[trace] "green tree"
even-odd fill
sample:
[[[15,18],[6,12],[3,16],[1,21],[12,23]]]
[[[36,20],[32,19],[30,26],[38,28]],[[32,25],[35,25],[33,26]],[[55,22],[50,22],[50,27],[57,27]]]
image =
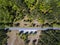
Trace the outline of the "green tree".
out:
[[[59,45],[60,41],[59,38],[60,40],[60,35],[59,37],[60,33],[59,35],[60,31],[56,30],[48,30],[46,31],[42,31],[42,36],[41,34],[40,39],[38,45],[41,45],[39,44],[44,45]]]

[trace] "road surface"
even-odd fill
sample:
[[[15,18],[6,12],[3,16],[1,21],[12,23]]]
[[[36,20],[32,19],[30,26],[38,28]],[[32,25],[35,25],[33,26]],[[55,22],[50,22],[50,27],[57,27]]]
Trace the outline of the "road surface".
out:
[[[39,27],[27,27],[29,28],[25,27],[26,28],[22,27],[9,27],[9,30],[20,30],[18,31],[23,30],[23,31],[26,30],[46,30],[50,29],[55,30],[60,30],[60,28],[56,27],[47,27],[43,28]],[[5,29],[7,29],[6,27]]]

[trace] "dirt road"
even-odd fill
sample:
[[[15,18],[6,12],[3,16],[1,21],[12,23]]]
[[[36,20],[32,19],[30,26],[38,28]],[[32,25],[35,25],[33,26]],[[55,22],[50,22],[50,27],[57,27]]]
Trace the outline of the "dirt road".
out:
[[[8,45],[24,45],[24,41],[21,39],[20,38],[18,35],[19,31],[15,30],[13,31],[7,33],[7,34],[9,37],[7,40]]]

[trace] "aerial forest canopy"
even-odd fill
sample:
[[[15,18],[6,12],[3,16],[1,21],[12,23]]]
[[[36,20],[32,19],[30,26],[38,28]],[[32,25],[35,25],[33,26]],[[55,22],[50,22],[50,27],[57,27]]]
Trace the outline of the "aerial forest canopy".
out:
[[[29,18],[34,20],[34,19],[37,19],[39,22],[42,22],[44,24],[44,23],[48,23],[51,24],[51,23],[56,22],[56,23],[58,22],[58,23],[60,23],[60,0],[54,0],[52,1],[52,0],[0,0],[0,24],[4,23],[6,25],[9,25],[5,23],[13,23],[13,22],[16,22],[16,21],[21,20],[24,18],[24,16],[26,16],[27,15]],[[10,26],[10,25],[9,26]]]
[[[49,26],[52,26],[53,24],[53,27],[57,26],[55,27],[60,27],[60,0],[0,0],[0,28],[3,28],[13,26],[13,23],[19,20],[22,21],[20,20],[24,19],[25,16],[28,16],[31,21],[37,19],[39,23],[43,24],[49,24]],[[39,45],[60,45],[60,31],[56,30],[58,31],[52,30],[48,30],[50,31],[42,31],[42,36],[40,38],[42,39],[39,39],[38,44]],[[0,30],[0,45],[2,45],[6,43],[7,36],[6,35],[7,31],[5,32],[4,30]],[[47,25],[45,25],[45,26],[46,26]]]

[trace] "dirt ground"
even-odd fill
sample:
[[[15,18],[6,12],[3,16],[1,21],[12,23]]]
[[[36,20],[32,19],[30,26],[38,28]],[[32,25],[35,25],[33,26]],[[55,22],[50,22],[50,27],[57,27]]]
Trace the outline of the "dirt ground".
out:
[[[32,35],[34,34],[28,36],[28,38],[30,41],[29,45],[33,45],[32,41],[33,43],[33,39],[34,41],[36,38],[37,42],[36,40],[35,45],[37,45],[38,41],[38,40],[40,37],[39,36],[41,35],[41,31],[37,31],[37,34]]]
[[[7,40],[8,45],[25,45],[25,44],[24,40],[19,37],[18,35],[19,31],[15,30],[11,30],[13,31],[7,33],[7,34],[9,37]],[[39,37],[39,36],[41,33],[41,31],[37,31],[37,34],[32,35],[34,34],[28,36],[28,38],[30,41],[28,45],[34,45],[32,43],[35,38],[37,40],[35,44],[36,45],[37,45]]]
[[[7,40],[8,45],[24,45],[24,41],[21,39],[20,38],[18,35],[19,31],[15,30],[13,31],[7,33],[7,34],[9,37]]]

